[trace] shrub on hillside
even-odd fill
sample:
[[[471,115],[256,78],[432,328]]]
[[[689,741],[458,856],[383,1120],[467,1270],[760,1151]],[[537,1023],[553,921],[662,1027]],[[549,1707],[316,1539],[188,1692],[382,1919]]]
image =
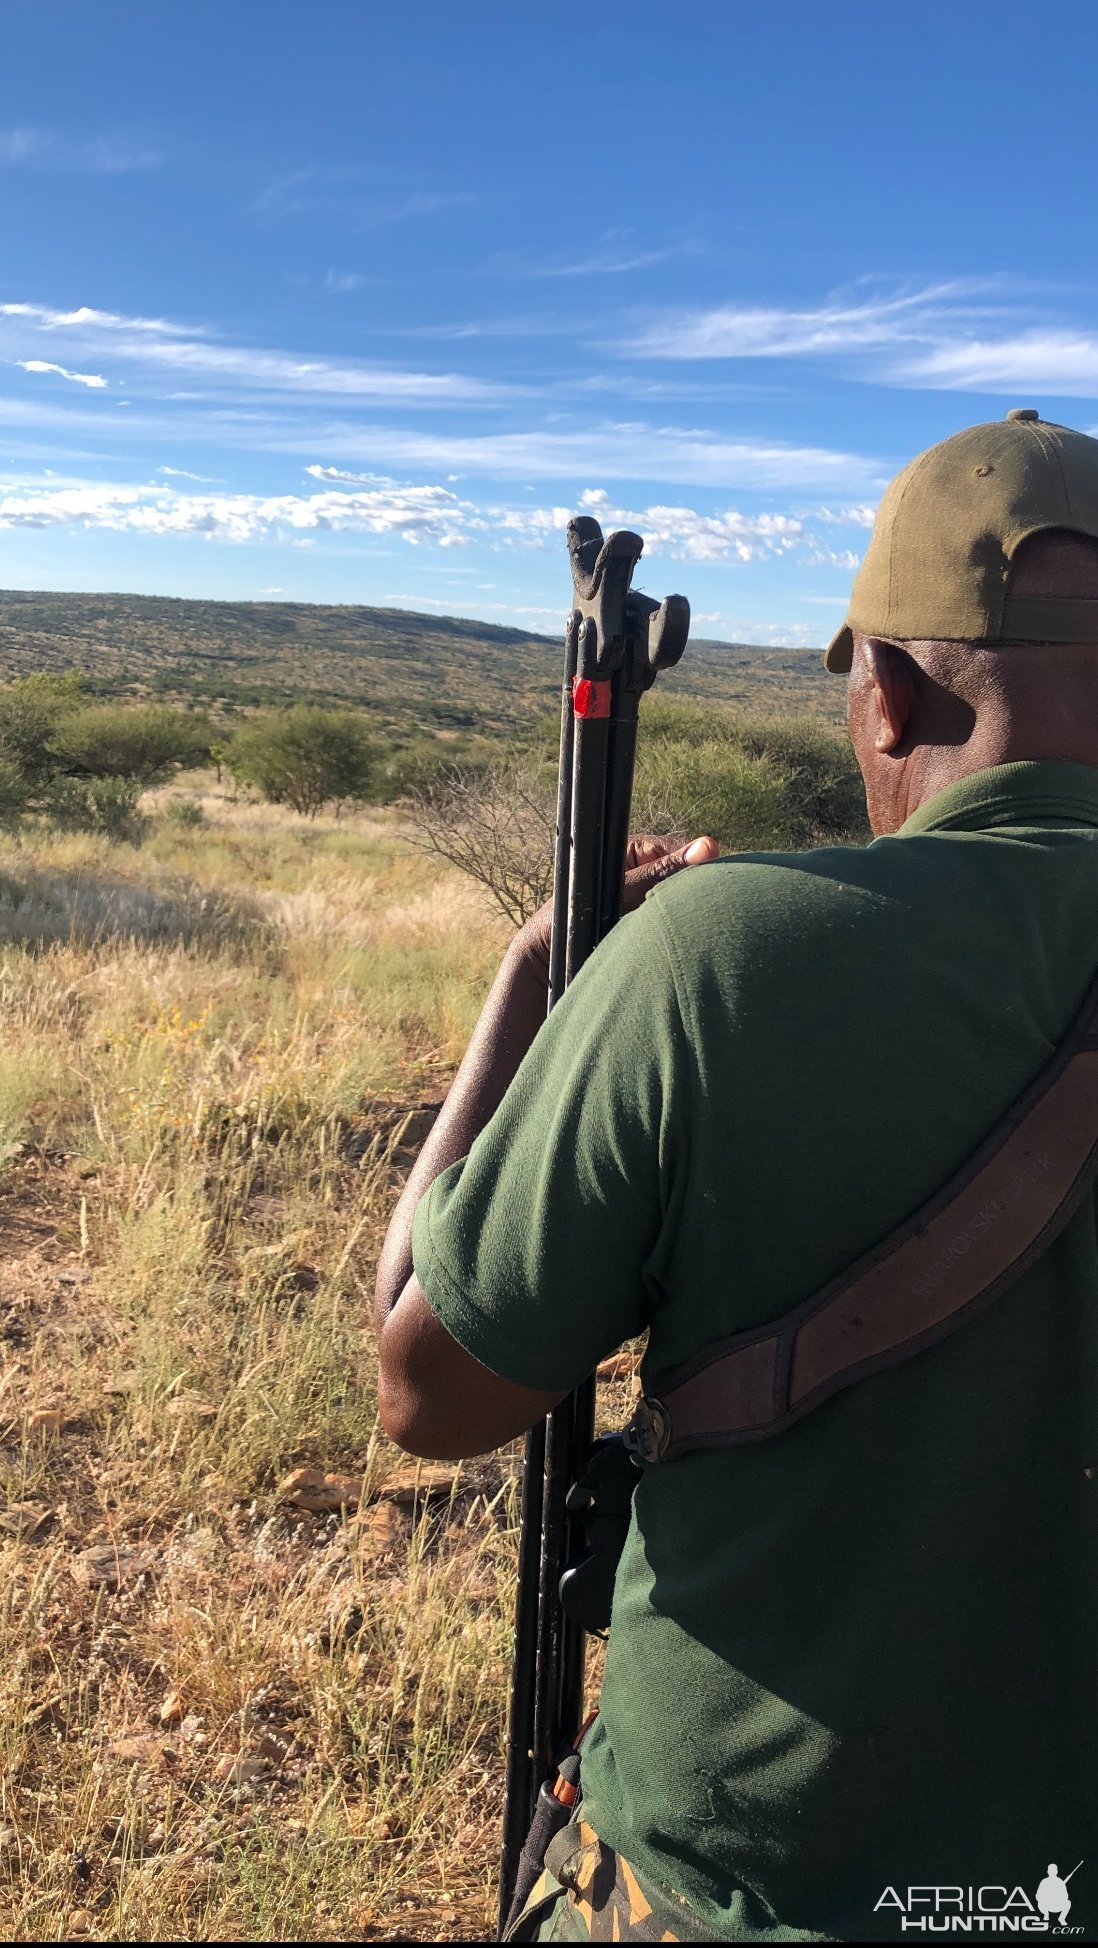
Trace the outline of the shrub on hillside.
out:
[[[823,844],[863,843],[869,837],[861,777],[846,734],[811,718],[746,716],[686,701],[667,701],[658,697],[646,701],[640,744],[635,802],[638,812],[652,796],[672,807],[675,825],[693,833],[708,831],[729,851],[800,850]]]
[[[61,719],[79,707],[83,700],[83,682],[75,672],[61,677],[38,673],[15,681],[0,690],[0,816],[9,822],[31,807],[37,794],[48,785],[58,767],[52,741]]]
[[[190,831],[203,827],[206,823],[206,814],[200,801],[191,797],[171,799],[164,809],[163,816],[168,825],[180,831]]]
[[[27,782],[24,774],[17,763],[0,751],[0,829],[12,830],[17,826],[27,806]]]
[[[640,752],[634,803],[633,826],[647,830],[672,830],[691,836],[711,834],[725,852],[792,849],[795,845],[796,816],[786,777],[776,767],[737,748],[734,744],[703,744],[666,739]],[[662,818],[648,810],[651,803],[669,808]]]
[[[81,676],[75,671],[59,677],[40,672],[0,688],[0,822],[13,829],[27,813],[43,814],[64,828],[100,832],[113,839],[139,840],[144,826],[136,809],[142,790],[169,777],[178,768],[200,762],[209,752],[210,731],[204,717],[168,707],[89,702]]]
[[[149,823],[137,809],[144,787],[138,779],[113,776],[86,778],[60,775],[51,781],[42,806],[54,824],[63,830],[96,833],[115,843],[141,844]]]
[[[293,810],[312,818],[328,803],[338,812],[345,803],[370,797],[378,758],[378,748],[362,716],[354,711],[298,705],[257,715],[236,733],[226,759],[235,781],[256,787],[268,802],[289,805]]]
[[[811,719],[793,716],[768,719],[745,716],[739,727],[738,744],[747,755],[764,760],[787,779],[789,799],[794,808],[792,844],[798,849],[823,844],[864,843],[869,837],[863,780],[847,735]]]
[[[108,703],[82,706],[62,716],[51,734],[50,747],[58,769],[70,776],[94,779],[127,779],[143,789],[165,781],[176,770],[203,762],[209,755],[210,727],[204,717],[162,705],[129,705]]]

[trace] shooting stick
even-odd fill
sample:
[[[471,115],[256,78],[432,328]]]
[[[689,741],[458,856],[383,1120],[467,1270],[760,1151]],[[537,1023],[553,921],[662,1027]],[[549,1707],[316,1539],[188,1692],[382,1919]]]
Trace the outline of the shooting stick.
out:
[[[621,912],[640,701],[660,670],[677,663],[686,645],[690,605],[679,595],[658,603],[629,587],[644,541],[627,530],[604,537],[597,520],[580,516],[567,526],[575,603],[566,626],[556,829],[549,997],[550,1010]],[[561,1609],[560,1576],[573,1551],[566,1497],[587,1457],[594,1435],[595,1384],[594,1375],[527,1436],[522,1492],[515,1650],[507,1747],[507,1777],[501,1869],[500,1936],[510,1912],[519,1862],[541,1788],[579,1735],[583,1704],[585,1631]]]

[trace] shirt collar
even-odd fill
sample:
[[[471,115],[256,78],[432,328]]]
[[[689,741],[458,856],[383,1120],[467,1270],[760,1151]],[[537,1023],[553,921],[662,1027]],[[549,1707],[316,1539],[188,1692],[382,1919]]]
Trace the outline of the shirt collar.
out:
[[[1041,822],[1098,826],[1098,767],[1057,760],[1009,762],[974,774],[950,784],[920,805],[901,827],[897,836],[945,830],[979,830],[1002,826],[1026,826]]]

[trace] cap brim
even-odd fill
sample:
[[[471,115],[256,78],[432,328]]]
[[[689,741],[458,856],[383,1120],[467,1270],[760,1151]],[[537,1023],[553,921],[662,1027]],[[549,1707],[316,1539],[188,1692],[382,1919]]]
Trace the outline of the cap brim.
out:
[[[852,632],[849,626],[844,624],[832,639],[824,653],[824,666],[831,673],[848,673],[852,666],[854,641]]]

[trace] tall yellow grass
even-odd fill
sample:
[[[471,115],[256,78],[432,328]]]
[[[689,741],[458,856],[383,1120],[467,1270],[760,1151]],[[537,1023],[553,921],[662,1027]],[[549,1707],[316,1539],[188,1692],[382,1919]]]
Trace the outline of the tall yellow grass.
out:
[[[447,1495],[400,1506],[370,1499],[403,1463],[376,1430],[368,1307],[374,1257],[408,1152],[401,1145],[402,1108],[439,1099],[466,1039],[504,938],[475,891],[409,851],[390,817],[305,821],[240,804],[199,778],[150,799],[151,837],[139,852],[86,839],[35,837],[8,848],[0,865],[0,1932],[14,1939],[478,1939],[489,1928],[514,1548],[514,1456],[469,1465]],[[279,1502],[279,1482],[301,1464],[364,1477],[361,1511],[312,1516]],[[201,802],[205,822],[187,827],[169,814],[181,796]]]

